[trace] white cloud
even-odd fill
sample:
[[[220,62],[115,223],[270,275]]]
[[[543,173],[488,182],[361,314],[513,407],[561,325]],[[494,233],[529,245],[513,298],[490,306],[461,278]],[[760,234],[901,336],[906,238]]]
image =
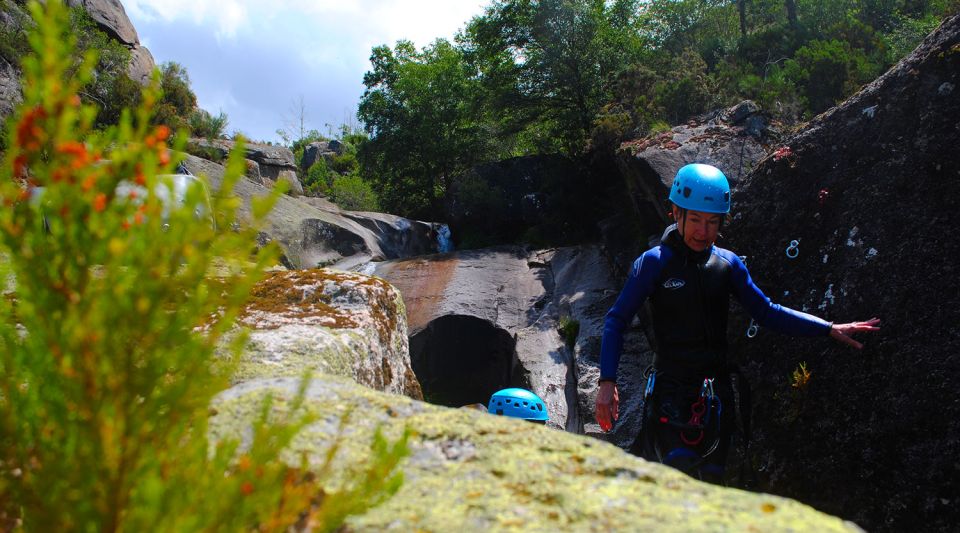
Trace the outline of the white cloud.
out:
[[[205,27],[214,27],[219,36],[234,38],[241,29],[255,31],[258,25],[310,25],[316,29],[318,39],[327,31],[352,34],[358,38],[363,35],[375,35],[384,42],[391,44],[400,39],[409,39],[422,46],[439,37],[450,38],[473,16],[480,13],[487,3],[482,0],[291,0],[276,0],[270,3],[259,0],[127,0],[123,3],[131,17],[138,20],[149,21],[160,19],[166,22],[187,21]],[[282,39],[283,35],[273,36]]]
[[[473,16],[480,15],[490,0],[121,0],[143,43],[152,51],[158,63],[174,61],[186,66],[201,106],[215,114],[220,108],[229,114],[230,129],[237,128],[256,138],[271,139],[292,101],[303,95],[312,127],[324,131],[327,123],[335,125],[351,118],[363,89],[362,80],[372,47],[383,43],[392,46],[400,39],[410,39],[420,48],[439,38],[452,38]]]
[[[239,28],[248,22],[249,14],[248,6],[261,7],[263,2],[252,2],[248,0],[125,0],[124,6],[130,17],[136,20],[153,21],[158,19],[167,22],[188,21],[200,26],[211,27],[219,38],[231,38],[235,36]]]

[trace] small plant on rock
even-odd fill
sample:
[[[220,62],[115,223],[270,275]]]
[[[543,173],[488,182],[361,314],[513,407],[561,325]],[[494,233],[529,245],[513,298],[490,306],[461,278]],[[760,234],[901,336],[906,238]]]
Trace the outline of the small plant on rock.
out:
[[[577,338],[579,334],[580,325],[578,321],[569,316],[564,315],[560,319],[558,325],[558,330],[565,342],[567,346],[571,348],[575,346]]]
[[[808,370],[805,362],[801,362],[795,370],[793,370],[791,377],[791,387],[799,391],[805,391],[811,378],[811,374]]]

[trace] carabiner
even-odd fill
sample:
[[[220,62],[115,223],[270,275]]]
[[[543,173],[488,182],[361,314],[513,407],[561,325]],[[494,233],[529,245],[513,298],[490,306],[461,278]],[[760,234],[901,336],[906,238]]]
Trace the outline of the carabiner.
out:
[[[751,319],[751,322],[748,328],[746,335],[749,338],[755,338],[758,333],[759,326],[756,323],[754,319]]]
[[[712,399],[715,395],[713,384],[714,382],[714,378],[705,378],[702,388],[701,395],[703,397],[710,398]]]

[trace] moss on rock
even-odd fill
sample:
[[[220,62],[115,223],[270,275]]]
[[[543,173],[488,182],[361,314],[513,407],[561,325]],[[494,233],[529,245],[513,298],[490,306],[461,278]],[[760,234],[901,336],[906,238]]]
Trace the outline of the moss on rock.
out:
[[[397,495],[386,503],[348,521],[348,529],[359,531],[570,531],[593,530],[638,531],[859,531],[854,525],[785,498],[704,484],[663,465],[645,462],[608,443],[470,409],[449,409],[378,392],[342,379],[324,377],[310,382],[305,407],[319,420],[297,436],[287,458],[297,462],[303,452],[317,465],[337,437],[341,417],[350,414],[342,433],[329,489],[345,482],[351,465],[361,465],[370,457],[367,444],[379,425],[388,437],[397,438],[407,426],[412,429],[411,454],[402,465],[406,481]],[[296,378],[246,382],[222,394],[216,402],[210,429],[215,438],[243,435],[257,411],[258,400],[271,393],[278,416],[286,416],[285,407],[297,388]]]
[[[410,366],[405,310],[399,291],[381,278],[329,269],[272,272],[253,289],[251,299],[240,317],[239,322],[252,330],[233,382],[270,377],[301,376],[307,371],[351,378],[357,382],[375,389],[404,394],[414,398],[422,398],[421,389]]]

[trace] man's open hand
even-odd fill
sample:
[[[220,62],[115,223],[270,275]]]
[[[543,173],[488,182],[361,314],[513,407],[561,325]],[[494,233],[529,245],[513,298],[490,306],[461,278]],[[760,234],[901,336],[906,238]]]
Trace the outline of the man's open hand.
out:
[[[860,332],[870,332],[880,330],[880,318],[873,318],[867,321],[856,322],[841,324],[834,324],[830,331],[830,336],[838,341],[848,345],[856,349],[862,349],[864,345],[851,337],[852,334]]]
[[[611,381],[601,381],[599,384],[599,391],[597,395],[596,402],[595,416],[598,423],[603,431],[609,431],[613,425],[613,421],[617,420],[619,416],[619,394],[615,383]]]

